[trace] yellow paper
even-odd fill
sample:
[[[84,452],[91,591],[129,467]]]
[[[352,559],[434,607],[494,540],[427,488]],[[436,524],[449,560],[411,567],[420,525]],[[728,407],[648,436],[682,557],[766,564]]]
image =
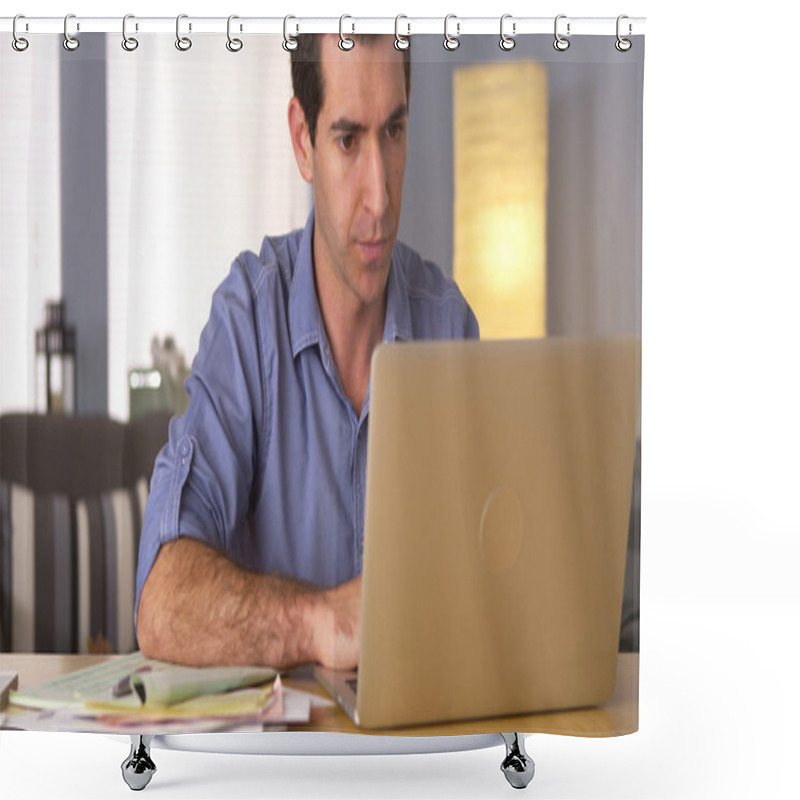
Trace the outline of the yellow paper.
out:
[[[170,705],[142,707],[140,703],[133,701],[130,696],[111,700],[85,700],[85,709],[100,712],[134,714],[143,718],[169,715],[170,717],[237,716],[257,714],[266,709],[273,697],[272,685],[265,687],[247,688],[224,693],[201,695],[180,703]]]

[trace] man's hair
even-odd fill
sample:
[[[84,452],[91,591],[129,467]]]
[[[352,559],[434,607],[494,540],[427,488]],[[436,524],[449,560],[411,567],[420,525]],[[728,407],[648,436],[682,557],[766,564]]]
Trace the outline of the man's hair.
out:
[[[321,34],[302,34],[295,37],[298,45],[291,53],[291,74],[294,94],[298,99],[303,110],[309,129],[311,145],[315,146],[318,116],[324,101],[324,89],[320,56]],[[410,95],[410,47],[402,50],[407,103]],[[381,34],[360,34],[354,37],[358,46],[373,46],[378,40]]]

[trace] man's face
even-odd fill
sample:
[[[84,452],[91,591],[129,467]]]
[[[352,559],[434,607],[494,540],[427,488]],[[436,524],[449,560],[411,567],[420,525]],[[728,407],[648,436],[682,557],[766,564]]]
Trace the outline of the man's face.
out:
[[[402,55],[392,45],[392,37],[382,37],[370,44],[358,43],[352,51],[342,52],[335,37],[325,36],[320,44],[324,100],[318,116],[316,137],[311,159],[315,215],[314,251],[317,274],[324,268],[344,292],[341,297],[356,301],[361,307],[382,301],[392,252],[398,231],[407,144],[407,100]]]

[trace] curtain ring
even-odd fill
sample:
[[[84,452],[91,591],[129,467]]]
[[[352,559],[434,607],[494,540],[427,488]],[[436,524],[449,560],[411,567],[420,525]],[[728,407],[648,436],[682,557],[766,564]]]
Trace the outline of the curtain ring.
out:
[[[565,51],[570,45],[569,40],[560,34],[558,28],[559,20],[568,18],[565,14],[560,14],[555,17],[554,30],[555,37],[554,46],[555,49],[561,52]],[[571,24],[567,21],[567,36],[569,36],[571,31]]]
[[[186,51],[190,49],[192,45],[192,40],[188,37],[182,36],[180,32],[180,25],[181,19],[188,18],[188,14],[179,14],[176,20],[176,40],[175,45],[178,50],[182,51]],[[189,25],[189,29],[191,32],[191,22]]]
[[[458,36],[460,33],[460,22],[456,21],[456,36],[451,36],[448,31],[448,23],[450,19],[457,18],[455,14],[449,14],[445,17],[444,26],[444,37],[443,46],[449,51],[454,51],[459,47],[460,43]]]
[[[340,17],[339,26],[339,35],[340,37],[339,46],[341,50],[346,51],[352,50],[355,44],[354,40],[343,35],[343,23],[345,19],[352,19],[351,15],[345,14]],[[356,31],[354,23],[352,27],[352,32]]]
[[[407,24],[408,31],[406,36],[401,36],[399,33],[399,21],[402,19],[408,19],[406,15],[400,14],[395,19],[395,40],[394,45],[396,49],[402,51],[407,50],[410,45],[410,41],[407,37],[410,33],[410,23]]]
[[[512,36],[506,35],[504,31],[504,23],[506,19],[512,18],[512,14],[503,14],[500,20],[500,40],[499,45],[502,50],[509,51],[513,49],[516,43],[513,37],[516,33],[516,23],[512,21]]]
[[[12,35],[13,35],[12,44],[13,49],[18,52],[23,52],[28,48],[29,44],[27,39],[18,35],[17,30],[17,23],[19,19],[25,19],[25,15],[18,14],[13,18]]]
[[[122,40],[121,45],[124,50],[131,52],[137,49],[139,44],[138,40],[134,37],[128,36],[127,31],[127,21],[135,16],[131,14],[128,14],[123,17],[122,30]],[[138,24],[136,28],[138,31]]]
[[[66,14],[64,21],[64,36],[63,47],[68,51],[75,51],[79,46],[79,40],[68,33],[68,23],[71,18],[75,18],[76,14]]]
[[[284,42],[282,43],[283,49],[289,52],[296,50],[298,46],[297,39],[288,34],[287,30],[288,20],[296,19],[293,15],[288,15],[284,18],[283,31]]]
[[[621,52],[626,52],[631,49],[632,43],[630,39],[624,38],[621,36],[620,29],[620,24],[623,19],[629,19],[628,15],[621,15],[617,18],[616,31],[616,36],[617,40],[615,44],[616,49]],[[628,34],[630,35],[632,31],[632,27],[630,23],[628,25]]]
[[[231,21],[240,18],[236,15],[232,15],[228,17],[227,26],[227,37],[226,48],[231,52],[237,52],[241,50],[243,46],[243,43],[241,39],[231,37]]]

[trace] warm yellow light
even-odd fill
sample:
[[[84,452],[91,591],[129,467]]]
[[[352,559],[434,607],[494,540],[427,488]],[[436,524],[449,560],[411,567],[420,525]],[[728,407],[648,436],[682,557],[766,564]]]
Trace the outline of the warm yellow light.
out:
[[[547,185],[547,83],[545,67],[536,63],[519,64],[488,64],[457,69],[454,78],[454,125],[455,193],[454,276],[478,317],[482,338],[538,337],[546,335],[546,207]]]

